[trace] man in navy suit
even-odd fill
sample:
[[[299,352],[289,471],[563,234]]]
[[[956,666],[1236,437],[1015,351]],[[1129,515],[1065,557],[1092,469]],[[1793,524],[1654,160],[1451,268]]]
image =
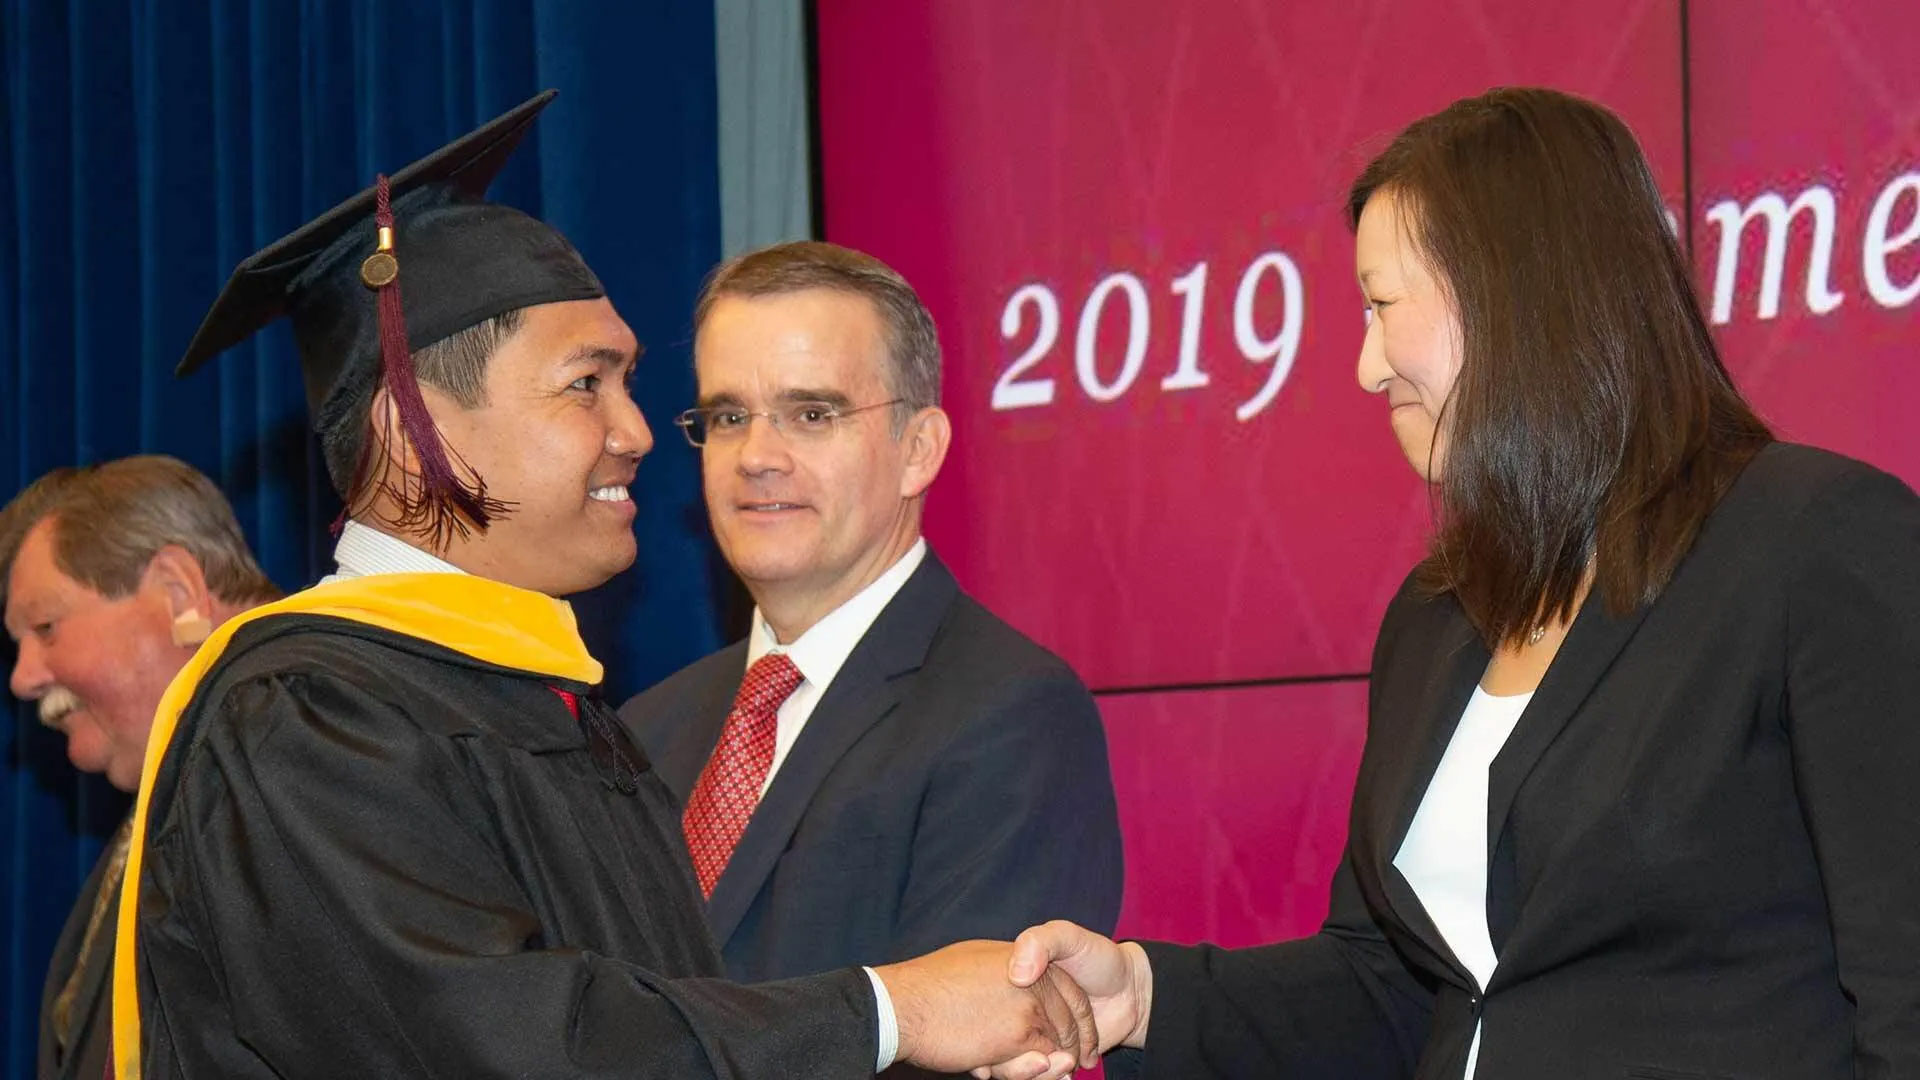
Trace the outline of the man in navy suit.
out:
[[[931,317],[905,280],[874,257],[823,243],[794,243],[754,252],[717,269],[695,311],[698,404],[675,421],[702,452],[705,498],[719,547],[756,602],[750,635],[626,703],[620,714],[686,808],[682,824],[730,976],[754,981],[914,956],[963,938],[1008,938],[1038,921],[1065,917],[1110,930],[1119,912],[1123,861],[1102,725],[1090,693],[1067,665],[968,598],[919,534],[924,500],[949,447],[950,421],[939,407],[940,351]]]

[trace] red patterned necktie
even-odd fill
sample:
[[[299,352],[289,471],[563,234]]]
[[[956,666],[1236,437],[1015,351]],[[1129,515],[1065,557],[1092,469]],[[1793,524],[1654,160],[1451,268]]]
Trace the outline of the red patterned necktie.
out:
[[[805,677],[785,653],[767,653],[751,665],[736,696],[714,752],[698,778],[683,815],[683,829],[703,896],[709,896],[747,826],[771,767],[777,738],[777,711]]]

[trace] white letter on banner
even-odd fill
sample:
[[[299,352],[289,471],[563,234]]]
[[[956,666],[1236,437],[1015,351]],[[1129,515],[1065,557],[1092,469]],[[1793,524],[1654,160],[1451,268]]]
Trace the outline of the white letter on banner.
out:
[[[1706,218],[1722,226],[1711,317],[1714,324],[1726,324],[1730,319],[1740,243],[1746,224],[1756,216],[1766,217],[1767,237],[1757,315],[1761,319],[1772,319],[1778,314],[1789,220],[1804,210],[1812,210],[1814,229],[1806,283],[1806,303],[1811,312],[1824,315],[1838,306],[1844,297],[1829,285],[1829,271],[1834,238],[1835,201],[1831,190],[1816,184],[1801,194],[1790,206],[1777,193],[1764,193],[1743,209],[1733,199],[1720,202],[1709,210]]]
[[[1056,340],[1060,323],[1058,303],[1050,289],[1044,284],[1034,283],[1022,287],[1011,296],[1003,310],[1000,327],[1003,339],[1011,340],[1022,331],[1025,321],[1021,313],[1027,305],[1034,306],[1038,318],[1035,337],[1030,346],[1002,375],[995,385],[990,405],[995,411],[1046,405],[1053,401],[1055,389],[1054,380],[1050,377],[1019,380],[1020,376],[1043,359]]]
[[[1272,366],[1266,382],[1258,393],[1236,409],[1236,418],[1244,423],[1260,413],[1274,400],[1289,374],[1299,346],[1303,323],[1304,291],[1300,272],[1293,260],[1284,252],[1264,253],[1252,263],[1242,277],[1236,293],[1233,316],[1235,341],[1246,360],[1252,363],[1272,362]],[[1260,280],[1268,270],[1275,272],[1281,284],[1285,312],[1280,329],[1273,337],[1262,339],[1254,325],[1253,308]]]
[[[1184,300],[1176,370],[1161,380],[1161,390],[1172,391],[1200,388],[1209,385],[1209,376],[1200,369],[1199,340],[1208,270],[1207,262],[1198,263],[1186,274],[1172,281],[1172,291]]]
[[[1920,272],[1904,286],[1895,285],[1887,273],[1886,256],[1920,239],[1920,173],[1908,173],[1894,179],[1881,193],[1871,208],[1864,240],[1863,274],[1869,291],[1875,301],[1887,308],[1903,307],[1920,297]],[[1902,194],[1913,194],[1916,208],[1897,236],[1888,236],[1887,230],[1894,206]]]
[[[1123,395],[1139,375],[1145,358],[1149,328],[1149,310],[1145,288],[1135,275],[1123,271],[1108,276],[1095,287],[1082,310],[1076,336],[1076,365],[1080,383],[1090,398],[1100,402],[1110,402]],[[1108,295],[1116,289],[1123,291],[1128,301],[1129,321],[1127,346],[1121,370],[1111,383],[1102,382],[1097,368],[1096,341],[1101,313]]]

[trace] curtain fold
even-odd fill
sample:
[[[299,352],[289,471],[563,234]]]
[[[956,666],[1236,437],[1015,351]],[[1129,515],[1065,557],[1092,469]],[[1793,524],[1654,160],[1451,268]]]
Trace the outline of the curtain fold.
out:
[[[725,258],[777,242],[813,238],[812,174],[807,30],[808,12],[804,0],[714,0],[719,118],[719,186],[722,224],[721,251]]]
[[[550,85],[562,94],[493,189],[493,196],[551,221],[575,241],[646,348],[634,390],[657,441],[636,482],[640,560],[633,571],[576,602],[586,639],[607,668],[615,701],[719,646],[716,567],[700,504],[696,458],[667,420],[692,401],[690,305],[719,248],[713,10],[706,3],[583,4],[554,0],[153,0],[125,3],[0,0],[0,421],[0,500],[52,467],[145,452],[173,453],[219,481],[269,576],[289,590],[310,582],[330,565],[330,524],[338,510],[308,428],[290,334],[281,323],[185,381],[170,370],[235,263],[391,170]],[[73,772],[59,740],[19,705],[0,729],[0,896],[5,924],[0,990],[0,1078],[31,1077],[43,965],[77,888],[127,803],[102,782]]]

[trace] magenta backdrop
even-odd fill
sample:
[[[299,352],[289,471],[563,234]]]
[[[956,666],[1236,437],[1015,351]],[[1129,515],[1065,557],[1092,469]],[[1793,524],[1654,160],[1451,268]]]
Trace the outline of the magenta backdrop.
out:
[[[1130,885],[1124,899],[1120,923],[1132,935],[1159,939],[1208,940],[1236,947],[1311,933],[1326,915],[1330,872],[1344,847],[1346,816],[1364,729],[1366,685],[1347,682],[1108,696],[1102,702],[1118,790]]]
[[[1388,434],[1383,403],[1358,392],[1352,371],[1362,325],[1343,192],[1366,154],[1411,118],[1494,83],[1545,81],[1601,96],[1636,125],[1680,203],[1679,24],[1670,4],[1642,3],[1633,18],[1523,0],[1488,2],[1482,20],[1462,21],[1449,5],[1210,3],[1170,16],[1167,3],[822,3],[820,57],[826,235],[891,261],[918,287],[942,327],[957,448],[929,509],[929,531],[965,583],[1009,620],[1065,655],[1096,688],[1364,672],[1376,620],[1416,554],[1426,524],[1425,498]],[[1299,339],[1279,394],[1243,422],[1235,413],[1267,384],[1276,362],[1248,363],[1237,340],[1236,307],[1257,344],[1280,337],[1294,315]],[[1110,400],[1095,400],[1125,378],[1130,285],[1112,285],[1098,319],[1083,318],[1096,284],[1122,272],[1138,283],[1139,374]],[[1059,312],[1052,348],[1009,380],[1009,368],[1036,343],[1042,300],[1017,305],[1011,334],[1001,332],[1011,297],[1029,284],[1046,288]],[[1166,390],[1190,328],[1203,387]],[[1275,252],[1297,269],[1297,307],[1271,260],[1237,303],[1249,267]],[[1049,403],[995,409],[995,393],[1044,392]],[[1091,377],[1080,373],[1080,326],[1092,328]],[[1205,294],[1172,286],[1205,263]]]
[[[1898,0],[1853,3],[1842,0],[1696,0],[1691,4],[1695,266],[1725,355],[1739,382],[1782,435],[1861,457],[1920,485],[1920,430],[1911,414],[1920,391],[1920,216],[1920,64],[1915,63],[1914,42],[1920,39],[1920,3]],[[1725,290],[1719,289],[1726,225],[1770,195],[1783,215],[1798,203],[1778,250],[1779,288],[1774,315],[1766,318],[1767,219],[1756,216],[1742,229]],[[1896,241],[1876,257],[1872,240]],[[1724,315],[1714,310],[1720,292],[1728,292]]]
[[[1398,127],[1459,97],[1499,84],[1546,84],[1590,95],[1620,112],[1644,143],[1681,230],[1692,235],[1705,300],[1727,293],[1717,327],[1735,373],[1783,433],[1853,453],[1920,481],[1920,435],[1894,414],[1920,391],[1913,301],[1920,275],[1920,72],[1903,51],[1920,33],[1920,4],[1693,0],[1685,61],[1678,0],[1556,6],[1525,0],[1319,4],[1145,0],[818,0],[818,69],[826,236],[884,257],[914,282],[941,325],[956,445],[930,501],[928,533],[967,589],[1070,661],[1097,690],[1159,688],[1103,697],[1130,861],[1124,932],[1243,943],[1308,932],[1323,914],[1364,724],[1364,673],[1381,610],[1418,554],[1429,523],[1426,497],[1390,438],[1383,405],[1353,383],[1362,312],[1341,205],[1352,174]],[[1778,312],[1766,318],[1769,209],[1780,217]],[[1747,214],[1721,288],[1721,235]],[[1690,80],[1692,206],[1689,202],[1684,76]],[[1829,272],[1807,285],[1826,228]],[[1223,683],[1346,680],[1225,690]]]

